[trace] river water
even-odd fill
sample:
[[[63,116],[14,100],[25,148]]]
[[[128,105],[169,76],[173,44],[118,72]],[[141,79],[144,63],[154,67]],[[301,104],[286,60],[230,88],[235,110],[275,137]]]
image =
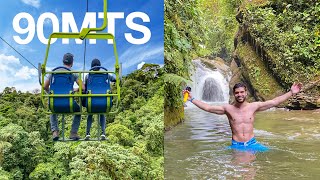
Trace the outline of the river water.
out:
[[[267,179],[320,179],[320,112],[312,111],[291,111],[275,110],[256,113],[255,126],[254,132],[257,140],[262,144],[267,146],[272,149],[267,152],[252,154],[248,152],[238,152],[227,149],[231,142],[231,131],[226,116],[213,114],[205,112],[189,104],[190,107],[185,107],[185,121],[169,131],[165,133],[165,179]]]

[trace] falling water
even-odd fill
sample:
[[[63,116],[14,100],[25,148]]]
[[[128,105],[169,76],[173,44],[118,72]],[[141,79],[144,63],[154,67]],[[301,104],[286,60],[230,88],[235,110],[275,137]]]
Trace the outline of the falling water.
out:
[[[212,70],[206,67],[202,64],[200,60],[195,60],[194,63],[195,67],[195,71],[193,73],[192,79],[193,81],[192,90],[194,97],[207,102],[225,102],[229,100],[229,88],[227,80],[218,70]]]
[[[223,93],[221,89],[219,83],[218,85],[214,78],[209,77],[207,78],[206,78],[204,83],[202,92],[203,92],[202,96],[202,100],[207,101],[214,101],[212,102],[220,101],[224,101]]]

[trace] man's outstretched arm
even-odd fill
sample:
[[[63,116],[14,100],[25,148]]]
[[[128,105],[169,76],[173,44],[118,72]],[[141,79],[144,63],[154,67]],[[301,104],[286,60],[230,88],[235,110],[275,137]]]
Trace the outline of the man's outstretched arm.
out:
[[[225,108],[222,106],[213,106],[205,103],[199,100],[194,99],[189,91],[184,90],[183,93],[189,93],[188,100],[201,109],[205,111],[220,115],[226,114],[225,113]]]
[[[291,97],[291,96],[296,94],[300,92],[302,87],[302,84],[300,83],[294,83],[292,86],[290,91],[286,93],[271,100],[270,100],[263,102],[258,102],[256,103],[258,107],[257,111],[263,111],[273,107],[277,106],[282,103],[284,102]]]
[[[225,114],[225,110],[223,106],[217,106],[209,105],[199,100],[193,99],[192,102],[194,104],[201,109],[205,111],[220,115],[221,115]]]

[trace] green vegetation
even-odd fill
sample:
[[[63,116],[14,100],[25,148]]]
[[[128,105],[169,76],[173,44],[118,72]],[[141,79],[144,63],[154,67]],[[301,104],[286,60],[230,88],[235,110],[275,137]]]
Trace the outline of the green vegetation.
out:
[[[60,142],[52,143],[51,136],[49,118],[40,104],[40,96],[38,92],[30,93],[23,93],[12,88],[6,88],[0,95],[0,179],[164,179],[163,164],[164,160],[163,155],[163,131],[164,127],[163,122],[163,70],[157,65],[149,65],[144,66],[143,68],[123,78],[121,85],[121,95],[123,99],[123,105],[121,106],[118,114],[107,117],[107,135],[110,141],[96,142]],[[83,138],[86,124],[86,117],[82,117],[79,133]],[[68,137],[72,117],[67,117],[67,121],[65,133]],[[97,123],[94,123],[92,130],[92,135],[95,135],[97,130]]]
[[[262,6],[248,6],[244,13],[244,23],[248,28],[248,30],[255,39],[266,51],[271,58],[273,66],[272,71],[280,77],[281,83],[284,87],[288,87],[295,81],[301,81],[307,83],[317,78],[320,74],[320,1],[298,0],[286,0],[284,1],[274,0]]]
[[[233,39],[238,26],[235,18],[236,12],[236,7],[240,4],[241,0],[234,0],[230,1],[226,0],[212,0],[208,1],[202,0],[189,0],[183,1],[169,0],[165,0],[165,70],[167,74],[165,80],[165,127],[168,128],[180,122],[183,117],[183,107],[181,95],[182,87],[186,85],[188,79],[190,79],[190,67],[193,67],[192,63],[192,59],[205,56],[220,56],[230,60],[233,49]]]
[[[241,0],[211,0],[209,1],[201,0],[201,8],[203,12],[203,18],[206,24],[205,35],[208,37],[206,47],[208,48],[209,54],[203,54],[208,55],[216,57],[217,56],[224,59],[225,61],[230,62],[232,57],[232,53],[234,49],[234,37],[238,29],[238,23],[235,17],[236,17],[237,9],[241,5]]]
[[[202,40],[201,38],[203,33],[202,28],[203,24],[199,20],[203,13],[199,10],[199,2],[190,0],[184,1],[165,0],[165,43],[164,47],[165,59],[165,71],[169,74],[170,78],[166,77],[165,88],[165,100],[164,104],[165,108],[165,126],[169,127],[181,121],[183,117],[183,109],[182,102],[179,97],[181,97],[181,86],[183,82],[175,83],[167,80],[170,79],[183,79],[189,78],[189,67],[192,67],[191,61],[193,57],[195,57],[200,48],[199,44]]]
[[[237,52],[240,58],[249,59],[246,68],[242,72],[246,79],[256,90],[259,89],[256,95],[267,99],[288,88],[295,81],[299,81],[311,87],[320,78],[320,2],[314,0],[310,1],[306,0],[287,0],[283,1],[277,0],[254,0],[250,1],[238,0],[212,0],[208,1],[202,0],[191,0],[181,1],[165,0],[165,69],[166,73],[165,82],[165,127],[168,129],[181,121],[184,115],[183,111],[181,90],[187,84],[190,79],[190,67],[193,67],[192,63],[192,59],[206,56],[221,57],[227,62],[231,62],[234,45],[241,44]],[[248,51],[248,45],[242,44],[244,37],[248,31],[255,41],[254,48],[259,48],[259,50]],[[308,92],[320,92],[315,88]],[[273,88],[267,87],[266,84],[271,84]],[[270,69],[266,68],[268,65]]]

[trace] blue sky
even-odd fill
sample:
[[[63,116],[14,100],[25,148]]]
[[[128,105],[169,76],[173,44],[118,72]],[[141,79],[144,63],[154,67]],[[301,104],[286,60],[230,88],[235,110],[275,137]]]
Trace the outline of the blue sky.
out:
[[[87,20],[99,27],[103,23],[98,13],[103,11],[103,0],[89,0],[88,13],[86,13],[86,0],[11,0],[0,2],[0,36],[15,48],[37,67],[38,63],[43,63],[45,55],[46,44],[42,43],[54,31],[62,32],[63,28],[71,30],[69,23],[75,22],[78,29],[80,31],[83,21]],[[132,72],[137,69],[138,64],[147,63],[164,64],[163,55],[163,0],[137,0],[131,1],[125,0],[109,1],[108,6],[109,17],[118,17],[115,21],[114,29],[119,60],[122,64],[124,75]],[[62,64],[62,58],[64,53],[69,52],[74,54],[75,60],[73,68],[75,70],[89,69],[92,58],[97,58],[101,60],[103,66],[111,70],[114,70],[114,62],[113,45],[101,40],[97,40],[96,44],[90,44],[88,40],[84,67],[84,42],[77,44],[74,40],[70,39],[68,44],[63,44],[61,38],[51,45],[47,67],[51,69]],[[31,91],[40,87],[38,83],[37,70],[7,45],[0,40],[0,92],[6,87],[15,87],[19,90],[26,91]],[[112,30],[112,23],[106,28],[105,32]],[[133,27],[132,23],[140,26],[138,30]],[[70,19],[62,18],[70,15],[74,16]],[[150,29],[151,35],[149,39],[147,35]],[[147,19],[142,20],[142,16],[147,16]],[[129,34],[133,39],[128,38]]]

